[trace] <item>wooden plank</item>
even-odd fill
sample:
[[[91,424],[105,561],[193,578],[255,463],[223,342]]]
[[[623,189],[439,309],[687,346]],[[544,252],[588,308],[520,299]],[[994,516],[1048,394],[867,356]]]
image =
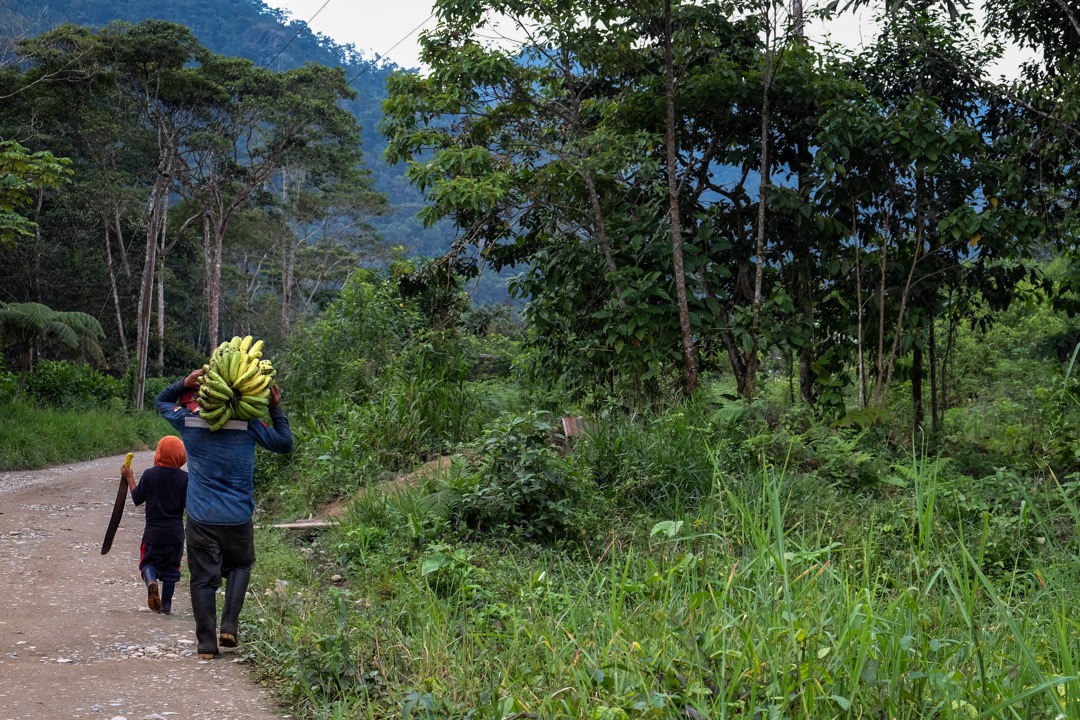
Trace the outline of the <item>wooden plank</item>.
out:
[[[322,528],[331,527],[331,521],[316,518],[296,521],[287,523],[274,524],[270,527],[285,529],[299,529]]]

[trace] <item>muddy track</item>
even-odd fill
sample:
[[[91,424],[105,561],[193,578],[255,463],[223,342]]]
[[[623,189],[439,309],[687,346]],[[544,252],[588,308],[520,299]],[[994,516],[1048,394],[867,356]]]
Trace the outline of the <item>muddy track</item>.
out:
[[[0,720],[92,719],[161,720],[267,720],[286,717],[268,692],[256,684],[244,663],[242,650],[205,662],[196,658],[194,628],[185,576],[178,585],[171,616],[151,612],[146,606],[146,593],[138,574],[138,553],[144,513],[129,502],[109,555],[101,556],[100,549],[116,492],[122,456],[40,470],[0,473]],[[152,462],[153,452],[140,452],[133,463],[137,478]]]

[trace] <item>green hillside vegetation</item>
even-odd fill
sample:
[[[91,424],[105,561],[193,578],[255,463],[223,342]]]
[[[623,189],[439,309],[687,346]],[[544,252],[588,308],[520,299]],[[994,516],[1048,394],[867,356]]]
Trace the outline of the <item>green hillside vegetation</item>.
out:
[[[362,144],[375,189],[386,194],[395,212],[371,221],[389,247],[399,245],[420,256],[437,256],[448,248],[453,235],[449,223],[427,229],[414,218],[422,204],[422,197],[403,177],[404,166],[382,163],[381,157],[387,143],[378,130],[386,80],[399,67],[391,62],[361,55],[353,46],[339,44],[330,38],[308,29],[303,22],[256,0],[186,0],[168,3],[139,0],[119,3],[100,0],[43,3],[26,0],[7,0],[0,9],[0,38],[18,38],[36,34],[65,23],[101,27],[118,20],[134,24],[149,19],[165,20],[187,26],[204,46],[215,53],[249,59],[257,65],[280,71],[297,68],[308,62],[342,68],[357,96],[344,101],[344,106],[355,115],[361,130]]]
[[[218,338],[250,333],[265,338],[297,443],[290,456],[258,455],[258,561],[240,631],[243,657],[293,717],[452,720],[828,718],[1079,718],[1080,332],[1078,281],[1080,26],[1067,4],[992,0],[984,29],[949,2],[868,4],[884,19],[879,37],[854,56],[804,41],[786,3],[437,0],[440,23],[422,38],[429,74],[391,73],[380,127],[428,222],[452,226],[456,244],[436,262],[380,247],[370,227],[386,203],[362,159],[347,72],[316,63],[278,70],[212,51],[186,26],[161,20],[93,27],[65,24],[18,44],[19,63],[0,70],[0,134],[5,138],[0,214],[14,239],[0,248],[0,409],[17,427],[0,429],[0,467],[26,467],[55,459],[33,447],[38,428],[70,421],[79,410],[109,408],[128,437],[141,437],[146,404],[164,384],[202,363]],[[481,267],[519,268],[513,284],[523,310],[471,302],[468,291]],[[1035,48],[1039,58],[1010,82],[987,74],[1006,39]],[[492,35],[491,14],[536,30],[530,42],[510,49]],[[327,519],[323,526],[281,527],[307,517]]]

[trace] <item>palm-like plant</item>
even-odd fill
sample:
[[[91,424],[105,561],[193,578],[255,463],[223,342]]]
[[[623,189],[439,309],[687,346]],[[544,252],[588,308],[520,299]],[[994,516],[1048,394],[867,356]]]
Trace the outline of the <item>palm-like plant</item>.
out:
[[[14,345],[23,371],[31,372],[35,350],[39,350],[47,343],[59,343],[71,349],[79,348],[84,356],[88,355],[102,362],[104,357],[99,340],[105,337],[99,322],[91,315],[76,311],[57,311],[45,305],[33,302],[21,303],[0,303],[0,346]]]

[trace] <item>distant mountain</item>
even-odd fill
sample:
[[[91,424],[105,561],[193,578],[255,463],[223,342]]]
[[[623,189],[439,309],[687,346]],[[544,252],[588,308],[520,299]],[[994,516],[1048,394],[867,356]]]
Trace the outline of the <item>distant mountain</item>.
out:
[[[34,35],[66,22],[96,27],[118,20],[133,23],[152,18],[172,21],[189,27],[204,46],[215,53],[246,58],[261,65],[272,63],[272,69],[287,70],[310,62],[343,67],[358,97],[348,105],[361,125],[363,150],[377,190],[386,193],[396,212],[372,223],[388,243],[404,246],[417,255],[431,256],[442,254],[449,246],[454,234],[451,223],[425,229],[414,217],[424,202],[422,196],[404,180],[404,166],[389,166],[380,159],[387,143],[377,130],[381,115],[381,103],[386,97],[385,80],[398,66],[362,56],[352,45],[340,45],[327,36],[310,31],[301,20],[288,20],[284,12],[268,7],[262,0],[25,0],[0,0],[0,40]]]

